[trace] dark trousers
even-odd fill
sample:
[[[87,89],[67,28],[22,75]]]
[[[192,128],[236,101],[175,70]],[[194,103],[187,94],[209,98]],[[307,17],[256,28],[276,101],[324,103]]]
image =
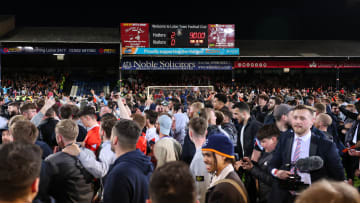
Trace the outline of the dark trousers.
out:
[[[346,153],[346,154],[343,155],[342,163],[345,169],[347,177],[347,179],[351,179],[354,180],[354,174],[356,169],[358,168],[359,164],[359,158],[357,157],[353,157]]]
[[[241,179],[244,180],[244,185],[247,191],[250,202],[251,203],[256,203],[257,196],[256,183],[255,178],[247,171],[240,169],[237,172],[238,174]]]

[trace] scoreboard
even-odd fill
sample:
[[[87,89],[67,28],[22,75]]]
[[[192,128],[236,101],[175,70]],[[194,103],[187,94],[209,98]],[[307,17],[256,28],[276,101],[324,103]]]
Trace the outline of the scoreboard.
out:
[[[121,23],[120,26],[122,47],[127,48],[198,48],[235,48],[235,24],[160,24],[138,23]]]
[[[150,28],[150,47],[157,48],[208,48],[208,25],[189,25],[180,24],[176,25],[172,24],[152,24]]]

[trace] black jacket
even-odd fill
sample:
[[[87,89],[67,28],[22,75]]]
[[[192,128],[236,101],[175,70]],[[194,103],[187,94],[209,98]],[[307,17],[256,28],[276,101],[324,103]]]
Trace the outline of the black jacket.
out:
[[[347,110],[346,110],[344,106],[340,106],[339,110],[347,117],[352,119],[355,120],[355,121],[352,126],[347,133],[345,137],[345,143],[343,144],[350,144],[350,146],[357,143],[352,143],[353,138],[354,138],[357,126],[360,125],[360,121],[358,120],[357,119],[358,115],[357,113],[353,113]],[[357,140],[360,140],[360,130],[358,130],[357,135]]]
[[[240,141],[241,137],[241,130],[243,126],[243,124],[241,123],[236,125],[238,133],[237,140],[237,146],[235,150],[235,153],[238,153],[240,159],[241,158],[245,156],[247,157],[251,157],[254,147],[256,135],[258,130],[262,127],[262,123],[256,120],[254,116],[251,116],[248,121],[245,127],[244,132],[244,136],[243,138],[244,142],[243,147],[244,145],[244,156],[242,153],[241,145]]]
[[[264,120],[268,112],[268,109],[266,104],[263,108],[262,110],[260,106],[256,106],[251,113],[251,115],[255,116],[256,120],[257,120],[262,123],[264,123]]]
[[[56,139],[55,130],[56,124],[60,121],[53,119],[55,118],[50,118],[43,120],[38,127],[40,135],[39,134],[40,140],[45,142],[52,148],[55,146],[57,146]]]
[[[254,167],[250,170],[250,174],[252,175],[259,180],[259,195],[260,202],[265,202],[268,198],[269,193],[270,195],[272,182],[274,181],[274,177],[268,172],[269,170],[269,165],[272,158],[272,152],[269,153],[265,152],[263,152],[257,164],[254,164]]]
[[[274,123],[276,122],[274,117],[273,115],[273,111],[269,112],[268,112],[265,117],[264,120],[264,125],[272,124],[276,124]]]
[[[189,131],[188,127],[185,129],[186,133],[184,140],[184,143],[182,147],[182,153],[180,159],[189,165],[190,165],[194,155],[196,151],[196,148],[194,144],[190,139],[189,135]]]
[[[87,134],[87,130],[83,127],[84,126],[78,125],[79,131],[78,136],[76,141],[79,142],[83,142]]]
[[[70,155],[63,152],[58,152],[58,153],[51,155],[45,160],[48,164],[49,169],[48,170],[49,185],[48,190],[48,194],[54,198],[56,202],[67,203],[87,203],[91,202],[93,195],[92,183],[89,181],[89,177],[85,176],[87,175],[82,168],[81,162],[75,157]]]
[[[237,142],[236,144],[237,140],[238,132],[235,125],[231,122],[229,123],[225,123],[221,126],[223,130],[227,132],[230,137],[230,139],[235,143],[233,143],[235,148],[237,144]]]

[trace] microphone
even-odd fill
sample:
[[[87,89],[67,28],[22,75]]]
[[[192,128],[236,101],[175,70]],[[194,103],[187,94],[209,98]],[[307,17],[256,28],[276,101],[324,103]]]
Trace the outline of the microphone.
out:
[[[301,172],[309,172],[317,170],[323,167],[324,163],[323,159],[319,156],[308,156],[310,157],[299,159],[297,160],[295,164],[296,168]]]

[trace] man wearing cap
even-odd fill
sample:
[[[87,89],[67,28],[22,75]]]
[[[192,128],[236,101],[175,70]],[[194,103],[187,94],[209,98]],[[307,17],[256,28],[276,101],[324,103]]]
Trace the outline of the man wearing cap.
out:
[[[155,146],[154,147],[154,154],[157,161],[157,167],[159,167],[163,165],[168,162],[173,161],[179,160],[181,154],[182,148],[179,142],[176,141],[176,140],[169,136],[172,124],[172,120],[170,116],[169,115],[165,113],[166,114],[161,114],[159,118],[158,119],[160,129],[159,132],[159,136],[160,140],[156,142]]]
[[[202,148],[202,152],[207,171],[210,173],[214,174],[214,175],[210,183],[210,186],[207,192],[206,197],[206,202],[209,203],[216,202],[237,203],[248,202],[248,198],[246,190],[241,180],[235,171],[232,164],[235,160],[233,144],[229,138],[223,134],[219,133],[220,134],[213,134],[207,138],[205,143]]]
[[[282,134],[286,132],[291,130],[291,126],[290,119],[288,115],[292,108],[289,105],[285,104],[280,104],[279,106],[275,107],[274,112],[275,124]]]

